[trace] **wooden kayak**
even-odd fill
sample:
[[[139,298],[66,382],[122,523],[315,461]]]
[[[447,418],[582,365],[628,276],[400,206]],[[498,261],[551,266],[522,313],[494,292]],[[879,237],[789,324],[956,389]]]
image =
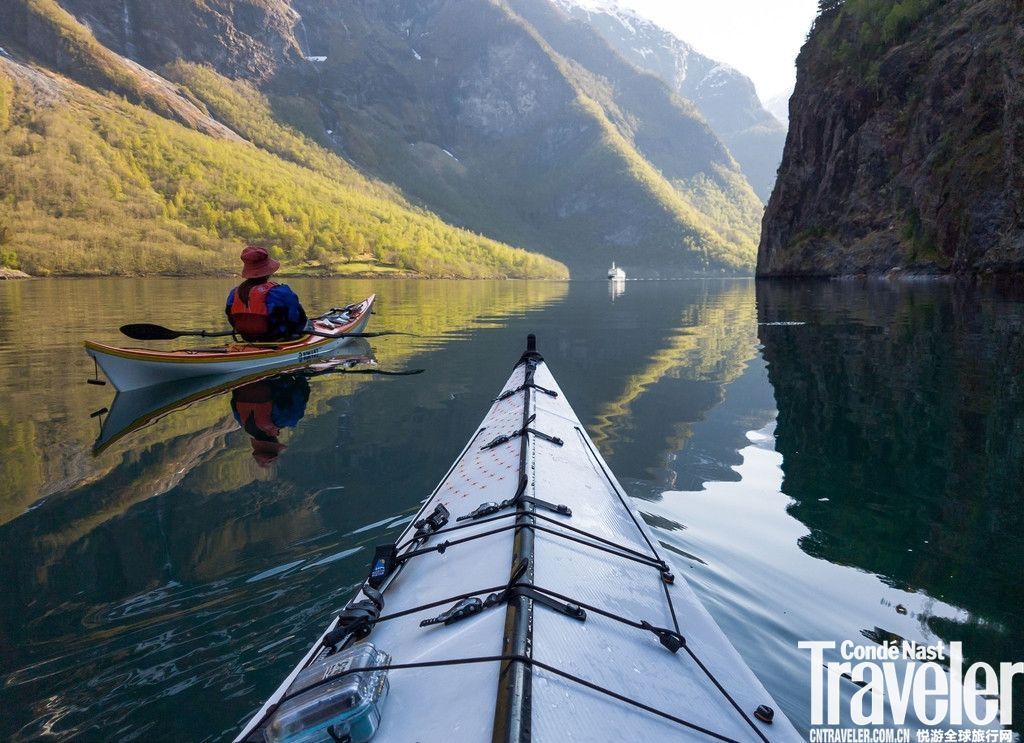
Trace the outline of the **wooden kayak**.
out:
[[[320,333],[338,337],[306,334],[292,341],[272,343],[235,342],[222,346],[164,351],[151,349],[117,347],[90,341],[85,342],[86,353],[93,357],[117,391],[126,391],[186,378],[238,374],[302,363],[327,356],[352,340],[344,334],[363,332],[369,320],[376,295],[371,295],[363,301],[332,312],[312,321],[313,329]]]
[[[525,353],[470,441],[396,543],[378,546],[365,582],[235,741],[376,741],[391,743],[458,741],[797,741],[801,738],[670,562],[588,436],[530,337]]]

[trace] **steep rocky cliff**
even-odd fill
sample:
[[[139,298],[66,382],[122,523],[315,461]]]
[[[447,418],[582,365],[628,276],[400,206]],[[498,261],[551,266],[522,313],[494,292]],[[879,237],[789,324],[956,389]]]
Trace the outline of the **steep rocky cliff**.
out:
[[[573,0],[555,0],[555,4],[570,17],[584,22],[602,36],[623,57],[637,67],[655,75],[677,94],[693,102],[742,167],[743,172],[759,197],[766,202],[772,190],[787,130],[761,103],[751,80],[736,70],[703,55],[677,36],[631,10],[619,7],[613,2],[606,4]]]
[[[1018,0],[899,0],[850,0],[834,3],[819,17],[798,59],[798,80],[791,107],[792,117],[779,177],[764,217],[758,263],[759,275],[836,275],[887,272],[895,268],[928,273],[1020,272],[1024,267],[1024,50],[1024,5]]]
[[[137,0],[62,0],[61,4],[87,25],[100,42],[132,59],[154,66],[180,59],[206,62],[233,78],[243,77],[257,81],[265,79],[282,63],[300,58],[299,44],[293,32],[299,16],[286,0],[205,0],[201,2],[148,2]]]

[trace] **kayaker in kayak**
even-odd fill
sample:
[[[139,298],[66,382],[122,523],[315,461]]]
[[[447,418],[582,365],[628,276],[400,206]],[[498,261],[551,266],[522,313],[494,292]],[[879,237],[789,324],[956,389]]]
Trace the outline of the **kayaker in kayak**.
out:
[[[228,294],[226,305],[226,314],[233,329],[245,340],[251,342],[285,340],[301,335],[307,323],[307,316],[296,294],[286,285],[270,281],[270,277],[280,268],[280,263],[270,257],[266,249],[258,246],[247,246],[240,255],[243,263],[241,275],[245,280]]]

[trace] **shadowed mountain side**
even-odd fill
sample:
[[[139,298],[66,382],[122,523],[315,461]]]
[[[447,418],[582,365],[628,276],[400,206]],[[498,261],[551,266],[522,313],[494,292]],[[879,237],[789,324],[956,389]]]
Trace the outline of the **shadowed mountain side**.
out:
[[[623,137],[667,179],[687,204],[703,218],[707,226],[728,241],[739,243],[758,238],[763,207],[728,151],[692,103],[676,94],[659,78],[628,63],[587,23],[569,19],[547,0],[509,0],[510,7],[533,26],[556,53],[572,65],[569,75],[588,96],[600,104],[605,115]]]
[[[553,51],[542,33],[501,5],[455,0],[426,3],[399,2],[383,8],[374,2],[295,2],[307,28],[309,52],[326,61],[283,69],[267,87],[279,116],[330,142],[360,167],[398,185],[446,218],[494,237],[558,256],[581,276],[594,275],[615,258],[638,271],[675,275],[697,271],[744,271],[750,256],[748,238],[723,240],[613,125],[579,80],[579,74]],[[710,132],[698,124],[687,146],[721,148]],[[709,162],[702,162],[699,171],[715,178]]]
[[[100,95],[67,80],[0,58],[0,78],[14,75],[12,106],[6,121],[0,122],[0,222],[3,233],[5,262],[24,266],[31,273],[125,274],[158,273],[227,273],[235,267],[240,241],[264,243],[294,269],[304,265],[322,272],[388,272],[440,276],[565,278],[566,270],[554,262],[451,227],[347,168],[313,170],[242,141],[213,138],[120,100]]]
[[[295,270],[328,274],[385,273],[442,277],[565,278],[568,270],[555,262],[445,224],[437,216],[409,203],[395,188],[376,183],[314,141],[276,120],[267,101],[247,82],[237,84],[250,100],[230,117],[206,105],[195,93],[148,68],[103,45],[86,25],[53,0],[0,0],[0,12],[13,21],[0,26],[0,255],[0,267],[24,268],[31,274],[213,274],[230,272],[241,243],[264,243]],[[247,19],[240,3],[219,16],[212,34],[198,34],[187,56],[234,68],[212,40],[231,48],[240,37],[231,24],[269,23],[270,13]],[[188,2],[194,13],[143,12],[133,33],[154,36],[188,32],[211,7]],[[302,62],[287,41],[263,50],[280,62]],[[126,2],[81,2],[93,15],[109,5],[130,16]],[[276,20],[294,24],[298,17],[287,5],[269,3],[284,12]],[[218,92],[238,93],[227,79],[220,79]],[[163,60],[169,75],[177,71],[173,57]]]
[[[792,116],[779,176],[764,216],[757,272],[765,276],[879,274],[895,269],[937,274],[1020,273],[1024,268],[1024,83],[1024,5],[1004,0],[860,0],[826,3],[797,59],[797,81],[790,105]]]
[[[771,322],[805,321],[805,326],[761,326],[761,339],[779,411],[775,448],[783,455],[784,492],[795,500],[789,511],[812,531],[800,544],[811,555],[876,573],[896,587],[924,592],[970,611],[975,622],[995,623],[1019,640],[1024,634],[1018,612],[1006,610],[1024,601],[1017,568],[1024,556],[1021,482],[1024,477],[1024,387],[1023,305],[993,292],[969,292],[950,286],[819,285],[815,287],[758,283],[759,320]],[[971,566],[990,565],[983,577]],[[821,317],[839,317],[836,322],[821,322]]]
[[[287,0],[204,0],[200,2],[141,2],[134,0],[111,2],[104,0],[60,0],[61,4],[83,21],[100,42],[130,58],[155,66],[177,59],[201,61],[214,66],[232,79],[247,79],[257,83],[269,77],[279,65],[300,60],[302,56],[301,44],[296,37],[298,15]]]
[[[19,153],[40,127],[71,145],[25,161],[40,170],[17,198],[36,207],[28,216],[20,209],[0,213],[15,246],[3,262],[38,272],[90,272],[109,269],[101,261],[59,260],[47,253],[39,235],[58,231],[53,205],[41,203],[39,184],[62,162],[75,177],[76,151],[88,150],[105,175],[95,189],[68,182],[83,230],[126,241],[130,232],[149,235],[141,244],[163,246],[165,270],[222,270],[225,245],[242,240],[270,242],[308,269],[342,273],[409,272],[426,275],[559,277],[563,267],[483,238],[481,234],[565,260],[579,276],[595,275],[616,259],[633,275],[749,274],[755,258],[760,205],[734,160],[696,111],[658,80],[627,63],[588,26],[571,22],[546,2],[491,3],[474,0],[401,1],[382,5],[374,0],[187,0],[174,7],[121,0],[0,0],[15,22],[0,29],[5,73],[0,79],[0,112],[8,108],[10,78],[15,80],[16,116],[0,126]],[[87,218],[105,207],[104,188],[132,203],[136,223],[112,236],[109,223]],[[94,92],[125,96],[115,118],[96,112],[97,100],[51,74],[30,68],[32,62],[62,73]],[[358,192],[328,194],[288,177],[282,160],[326,178]],[[204,146],[218,167],[196,152],[201,145],[155,123],[141,108],[213,136]],[[71,123],[43,104],[50,93],[88,111]],[[346,225],[334,217],[335,203],[344,195],[349,213],[383,219]],[[153,272],[138,257],[116,264],[119,272]],[[418,208],[393,189],[355,173],[354,169],[395,184]],[[254,155],[273,179],[259,179],[250,166]],[[477,233],[452,230],[422,208]],[[256,152],[233,150],[243,136]],[[130,174],[117,167],[119,158],[129,159]],[[150,141],[154,127],[169,141]],[[154,157],[174,151],[171,164]]]
[[[212,118],[182,91],[162,77],[108,48],[98,41],[90,29],[79,21],[55,0],[0,0],[0,16],[5,20],[0,29],[0,39],[9,51],[22,52],[28,57],[94,90],[112,93],[185,125],[219,138],[239,139],[235,133]],[[33,71],[11,64],[10,54],[5,54],[9,66],[7,72],[23,79],[32,77]],[[43,87],[52,89],[56,84],[43,82]],[[6,122],[0,122],[0,133],[6,128]],[[116,4],[108,3],[111,11]]]

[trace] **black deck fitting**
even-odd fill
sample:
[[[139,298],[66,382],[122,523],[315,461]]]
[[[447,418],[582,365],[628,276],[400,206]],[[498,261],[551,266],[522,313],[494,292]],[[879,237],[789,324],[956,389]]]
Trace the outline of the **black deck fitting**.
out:
[[[536,363],[543,361],[543,358],[537,350],[536,338],[535,334],[532,333],[527,336],[527,345],[526,349],[516,364],[517,366],[526,362],[532,360]]]

